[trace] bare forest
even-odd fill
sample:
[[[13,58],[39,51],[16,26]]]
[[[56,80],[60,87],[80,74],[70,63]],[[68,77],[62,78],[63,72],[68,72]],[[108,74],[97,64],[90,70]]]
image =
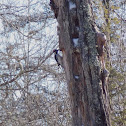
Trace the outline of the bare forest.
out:
[[[0,0],[0,79],[0,126],[126,126],[126,0]]]

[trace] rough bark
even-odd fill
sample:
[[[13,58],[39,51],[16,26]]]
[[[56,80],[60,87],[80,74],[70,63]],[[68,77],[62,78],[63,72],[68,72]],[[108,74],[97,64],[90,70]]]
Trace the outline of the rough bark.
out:
[[[102,56],[98,55],[98,51],[97,46],[99,49],[99,46],[97,42],[98,38],[97,30],[95,26],[94,26],[92,14],[91,1],[89,0],[50,0],[51,2],[50,4],[52,9],[54,12],[58,22],[59,40],[59,46],[62,51],[63,55],[64,70],[65,70],[71,102],[71,106],[73,122],[72,126],[110,126],[109,108],[109,104],[107,94],[106,82],[105,69],[101,66],[104,66],[104,59],[102,62],[101,57],[103,60],[103,53]],[[102,47],[103,49],[103,44]]]
[[[111,22],[110,15],[110,5],[109,4],[110,0],[103,0],[102,3],[103,3],[104,11],[104,16],[106,27],[105,25],[105,30],[107,38],[107,58],[109,62],[110,59],[110,38],[111,30],[110,26]],[[110,66],[112,64],[109,64],[109,68]]]

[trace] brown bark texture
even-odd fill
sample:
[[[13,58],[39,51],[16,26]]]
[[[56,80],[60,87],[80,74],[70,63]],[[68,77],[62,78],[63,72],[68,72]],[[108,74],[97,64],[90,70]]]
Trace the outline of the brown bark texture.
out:
[[[109,111],[110,113],[109,105],[107,89],[107,79],[108,71],[105,69],[104,53],[103,49],[105,44],[105,38],[104,34],[99,32],[93,22],[92,10],[91,5],[91,0],[50,0],[50,6],[53,11],[58,22],[58,27],[57,27],[59,38],[59,47],[63,54],[63,64],[65,72],[68,85],[69,93],[71,102],[72,118],[73,122],[72,126],[110,126],[110,120]],[[102,39],[99,37],[102,36]]]

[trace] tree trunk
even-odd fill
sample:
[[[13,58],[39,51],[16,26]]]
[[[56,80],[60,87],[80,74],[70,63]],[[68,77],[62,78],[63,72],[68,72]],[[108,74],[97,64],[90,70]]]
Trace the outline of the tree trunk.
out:
[[[52,9],[54,12],[56,18],[57,18],[58,23],[59,45],[61,51],[62,49],[63,56],[63,60],[64,68],[68,85],[69,92],[71,103],[72,116],[73,122],[72,126],[110,126],[109,105],[107,94],[106,84],[106,79],[101,71],[105,69],[101,66],[103,65],[104,67],[104,64],[103,55],[98,54],[98,48],[103,48],[103,45],[102,47],[98,45],[98,38],[97,30],[93,22],[91,3],[91,1],[89,0],[50,0],[50,4]]]
[[[110,3],[109,5],[110,0],[103,0],[102,2],[103,4],[104,12],[105,26],[105,30],[107,38],[107,43],[108,41],[107,46],[107,50],[108,48],[107,53],[107,57],[109,61],[110,59],[110,46],[111,48],[110,44],[111,45],[110,41],[111,29],[110,25],[111,25],[110,11]],[[109,62],[109,68],[110,66],[110,60]]]

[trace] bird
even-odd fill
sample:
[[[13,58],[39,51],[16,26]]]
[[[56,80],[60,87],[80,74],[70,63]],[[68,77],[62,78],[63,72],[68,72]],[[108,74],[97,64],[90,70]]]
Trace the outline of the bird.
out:
[[[53,50],[54,56],[54,57],[59,67],[61,65],[62,68],[63,66],[63,57],[58,54],[58,51],[60,50],[55,49]]]

